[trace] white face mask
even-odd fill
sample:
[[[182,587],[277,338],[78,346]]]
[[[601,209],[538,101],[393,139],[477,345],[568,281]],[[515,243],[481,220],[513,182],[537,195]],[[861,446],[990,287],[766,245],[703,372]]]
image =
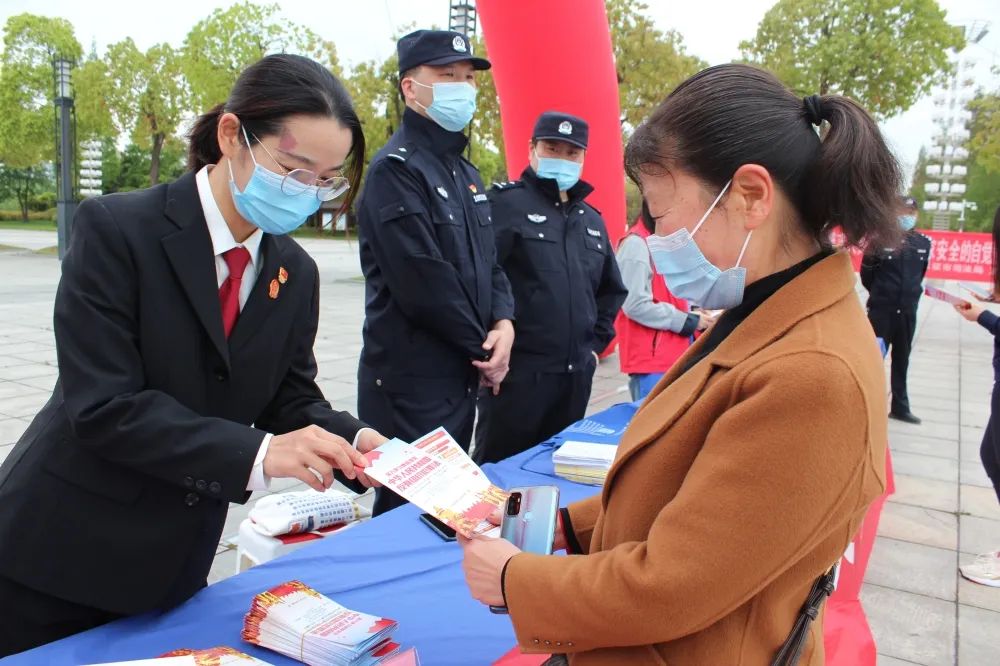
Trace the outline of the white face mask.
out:
[[[723,271],[710,262],[705,256],[693,238],[729,188],[729,181],[690,233],[684,227],[667,236],[651,235],[646,240],[655,267],[672,293],[705,309],[728,309],[734,307],[742,302],[745,285],[746,269],[740,266],[753,232],[748,232],[735,266]]]
[[[425,110],[430,118],[447,131],[460,132],[469,124],[476,110],[476,104],[477,88],[466,82],[439,82],[429,86],[411,78],[413,84],[433,89],[433,100],[430,106],[425,106],[416,101],[416,104]]]

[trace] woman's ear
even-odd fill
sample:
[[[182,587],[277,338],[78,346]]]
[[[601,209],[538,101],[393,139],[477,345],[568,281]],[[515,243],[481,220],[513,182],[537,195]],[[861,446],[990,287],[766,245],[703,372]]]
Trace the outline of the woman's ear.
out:
[[[222,114],[219,118],[217,129],[217,139],[221,154],[230,159],[236,155],[243,141],[243,135],[239,118],[235,114],[226,112]]]
[[[727,203],[727,209],[735,209],[745,216],[745,226],[748,231],[758,228],[769,216],[774,206],[775,185],[767,169],[762,166],[753,164],[748,164],[740,167],[734,174]]]

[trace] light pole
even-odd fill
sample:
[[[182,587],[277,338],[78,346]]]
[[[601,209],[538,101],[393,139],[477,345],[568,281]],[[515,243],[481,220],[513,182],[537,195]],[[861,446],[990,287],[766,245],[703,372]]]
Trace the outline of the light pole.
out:
[[[57,221],[58,255],[60,259],[64,257],[69,246],[72,221],[76,206],[73,171],[75,164],[75,157],[73,129],[73,95],[71,79],[74,62],[57,56],[53,61],[54,81],[54,102],[58,128],[57,151]]]

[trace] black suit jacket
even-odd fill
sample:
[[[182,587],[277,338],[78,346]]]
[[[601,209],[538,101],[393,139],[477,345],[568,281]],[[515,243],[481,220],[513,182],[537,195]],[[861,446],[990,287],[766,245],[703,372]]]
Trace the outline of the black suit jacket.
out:
[[[266,431],[281,434],[314,423],[351,441],[362,424],[349,414],[332,410],[315,383],[316,364],[312,350],[318,322],[318,272],[315,262],[290,238],[265,235],[261,244],[263,268],[228,341],[223,332],[213,248],[199,200],[194,175],[189,173],[172,184],[88,200],[80,205],[55,302],[55,329],[60,375],[52,396],[0,468],[0,574],[41,592],[89,606],[130,614],[177,603],[204,585],[223,527],[229,502],[246,502],[250,471]],[[281,267],[289,277],[272,299],[268,292]]]

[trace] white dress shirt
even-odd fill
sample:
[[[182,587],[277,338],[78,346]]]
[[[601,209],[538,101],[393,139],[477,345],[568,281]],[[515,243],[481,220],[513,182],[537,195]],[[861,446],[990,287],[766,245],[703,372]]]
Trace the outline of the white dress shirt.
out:
[[[250,236],[241,243],[235,240],[224,218],[211,190],[208,174],[213,165],[207,165],[196,173],[196,183],[203,212],[212,242],[217,276],[217,285],[219,289],[229,276],[229,270],[223,254],[233,248],[242,246],[250,253],[250,261],[246,267],[242,278],[239,299],[239,306],[241,312],[249,298],[262,267],[261,244],[263,233],[260,229],[255,230]],[[263,469],[263,462],[273,436],[271,433],[265,433],[253,465],[247,487],[247,491],[269,490],[270,478],[265,475]],[[353,445],[356,449],[361,433],[368,428],[362,428],[355,437]]]

